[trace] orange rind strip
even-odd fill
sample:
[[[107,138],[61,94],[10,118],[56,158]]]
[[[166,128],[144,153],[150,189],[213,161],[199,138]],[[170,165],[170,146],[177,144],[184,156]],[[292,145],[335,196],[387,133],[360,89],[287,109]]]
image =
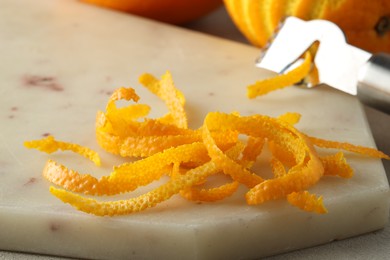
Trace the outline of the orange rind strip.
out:
[[[301,119],[301,115],[298,113],[288,112],[286,113],[279,116],[278,115],[278,119],[286,122],[292,125],[293,125],[297,124],[300,120]]]
[[[81,155],[90,160],[99,167],[101,164],[101,160],[97,152],[96,152],[91,149],[77,144],[66,142],[55,140],[53,136],[47,136],[47,137],[39,140],[25,141],[24,144],[25,147],[31,149],[36,149],[43,152],[50,154],[59,150],[66,151],[71,151]]]
[[[247,94],[248,98],[252,99],[258,96],[264,95],[270,92],[287,87],[291,86],[299,82],[303,79],[309,74],[312,64],[312,60],[310,52],[307,51],[304,56],[304,60],[302,64],[294,69],[290,71],[285,74],[281,74],[274,77],[259,81],[255,82],[255,83],[247,87]]]
[[[111,181],[108,176],[104,176],[98,179],[93,176],[89,174],[81,174],[76,171],[67,168],[67,167],[52,160],[48,160],[43,170],[43,175],[47,180],[56,185],[63,187],[63,188],[74,192],[83,193],[87,195],[113,195],[133,190],[137,188],[140,184],[133,182],[123,182]]]
[[[351,178],[353,175],[353,170],[349,164],[348,164],[344,155],[342,152],[335,153],[337,154],[326,156],[321,158],[324,168],[324,175],[334,176],[338,176],[344,178]]]
[[[311,212],[315,212],[320,214],[324,214],[327,213],[327,209],[324,207],[323,203],[323,199],[321,196],[317,198],[317,196],[313,194],[311,194],[307,191],[300,191],[298,192],[294,192],[288,195],[287,197],[287,201],[294,206],[295,206],[305,211]]]
[[[140,83],[150,90],[164,101],[172,117],[173,121],[172,121],[177,127],[187,129],[187,118],[186,114],[184,110],[185,99],[183,94],[175,87],[172,77],[171,73],[168,71],[162,76],[161,80],[157,80],[153,75],[147,74],[142,75],[139,79]]]
[[[234,194],[238,188],[240,183],[239,182],[233,181],[233,182],[225,184],[215,188],[207,189],[200,189],[195,187],[193,188],[189,188],[181,190],[180,194],[185,198],[188,200],[192,201],[205,202],[213,202],[224,199]]]
[[[310,141],[316,146],[323,148],[329,148],[343,150],[371,157],[383,159],[390,160],[390,156],[383,153],[383,152],[377,150],[377,149],[356,145],[354,145],[349,143],[341,142],[326,140],[314,137],[309,137]]]
[[[275,176],[275,178],[281,177],[287,174],[285,167],[282,162],[275,158],[272,158],[270,161],[271,168],[274,176]]]

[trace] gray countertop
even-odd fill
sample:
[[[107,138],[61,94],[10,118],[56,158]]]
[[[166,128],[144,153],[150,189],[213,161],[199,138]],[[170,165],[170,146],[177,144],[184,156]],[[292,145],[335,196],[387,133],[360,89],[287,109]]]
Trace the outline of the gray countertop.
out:
[[[390,223],[384,229],[368,234],[311,248],[296,251],[278,256],[270,257],[269,259],[367,259],[388,259],[390,254]],[[235,27],[229,19],[225,10],[222,8],[198,21],[185,25],[184,27],[220,37],[248,44],[247,42]],[[374,138],[379,149],[390,155],[390,115],[385,114],[370,108],[366,108],[366,113]],[[20,253],[0,251],[0,260],[5,259],[37,259],[41,260],[58,259],[66,259],[61,257],[43,256]],[[388,179],[390,176],[390,161],[383,161]]]

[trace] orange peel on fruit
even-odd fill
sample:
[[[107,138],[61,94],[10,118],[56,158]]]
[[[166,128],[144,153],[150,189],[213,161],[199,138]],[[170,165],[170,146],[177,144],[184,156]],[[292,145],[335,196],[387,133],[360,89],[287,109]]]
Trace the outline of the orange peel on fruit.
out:
[[[115,166],[109,174],[98,179],[91,174],[83,174],[49,159],[43,171],[44,178],[60,188],[50,186],[50,192],[59,199],[82,211],[100,216],[107,215],[122,215],[137,212],[153,207],[177,194],[190,201],[205,202],[215,202],[233,195],[241,184],[247,188],[245,198],[248,205],[256,205],[272,200],[285,199],[292,205],[306,211],[323,214],[327,212],[322,198],[309,193],[310,188],[321,180],[322,176],[352,177],[353,171],[342,152],[325,156],[318,155],[315,147],[338,149],[378,158],[390,159],[389,156],[375,149],[311,137],[299,131],[294,125],[299,122],[301,115],[297,113],[287,113],[275,118],[263,115],[241,116],[237,113],[208,112],[200,129],[189,129],[185,106],[185,96],[174,86],[171,74],[167,72],[160,80],[149,74],[143,74],[139,81],[151,92],[164,101],[169,113],[158,118],[149,118],[150,107],[145,104],[137,104],[140,99],[133,88],[118,88],[109,98],[105,112],[98,111],[96,118],[96,135],[98,144],[108,152],[125,157],[141,157],[141,159]],[[25,142],[25,146],[49,153],[59,150],[70,150],[86,157],[100,165],[100,160],[96,152],[79,145],[58,141],[51,137],[40,140]],[[113,195],[132,191],[156,181],[163,181],[162,176],[167,180],[159,186],[139,196],[123,200],[104,201],[84,196]],[[271,154],[270,166],[274,176],[270,177],[253,169],[255,164],[263,152],[265,146]],[[221,175],[228,179],[225,184],[217,186],[209,181],[211,175]],[[115,105],[120,99],[136,103],[121,107]],[[245,134],[246,140],[241,139]]]

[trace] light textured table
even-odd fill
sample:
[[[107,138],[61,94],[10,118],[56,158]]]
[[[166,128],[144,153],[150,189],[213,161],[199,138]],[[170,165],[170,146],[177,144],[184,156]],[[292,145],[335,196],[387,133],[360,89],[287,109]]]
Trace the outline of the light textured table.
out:
[[[270,259],[363,259],[389,259],[390,253],[390,223],[384,229],[368,234],[316,247],[295,251],[290,253],[267,258]],[[198,21],[189,24],[184,27],[195,30],[240,42],[247,43],[246,41],[230,21],[224,9],[222,8],[212,14]],[[390,154],[390,116],[367,107],[366,112],[378,148],[388,154]],[[0,260],[5,259],[16,259],[20,260],[29,259],[37,259],[41,260],[56,259],[66,259],[64,258],[47,256],[33,255],[20,253],[0,251]],[[384,164],[388,179],[390,178],[390,161],[384,161]]]

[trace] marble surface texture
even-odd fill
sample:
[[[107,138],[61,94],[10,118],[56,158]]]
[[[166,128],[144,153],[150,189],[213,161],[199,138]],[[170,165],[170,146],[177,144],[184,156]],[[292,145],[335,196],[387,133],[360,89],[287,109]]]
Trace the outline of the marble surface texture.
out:
[[[90,217],[86,218],[66,205],[62,205],[47,195],[47,183],[40,179],[40,172],[8,178],[5,173],[5,162],[16,162],[18,170],[38,169],[48,156],[28,151],[23,152],[8,146],[20,142],[22,138],[37,138],[50,132],[71,141],[82,143],[97,149],[90,131],[83,128],[75,137],[74,132],[80,130],[75,124],[93,124],[95,109],[102,109],[111,87],[129,83],[136,85],[136,79],[141,72],[149,71],[158,75],[170,68],[184,86],[184,92],[191,100],[189,108],[193,125],[199,125],[206,110],[240,110],[244,113],[252,113],[260,105],[267,114],[276,115],[291,110],[304,113],[300,126],[309,133],[331,139],[339,139],[369,146],[376,144],[379,149],[390,155],[390,116],[369,108],[362,107],[354,98],[326,88],[310,93],[300,89],[293,89],[266,97],[251,104],[245,99],[244,90],[239,91],[228,84],[226,78],[237,84],[242,84],[243,76],[249,82],[270,75],[248,66],[254,62],[258,51],[251,47],[235,28],[222,8],[198,21],[180,27],[160,27],[153,22],[143,21],[139,28],[132,27],[131,36],[124,36],[126,26],[132,21],[137,24],[140,20],[120,14],[115,28],[108,28],[114,12],[107,12],[107,21],[96,21],[102,28],[95,28],[92,22],[84,23],[80,14],[87,14],[89,18],[101,18],[101,11],[88,6],[75,7],[76,3],[67,3],[63,0],[39,0],[36,5],[45,4],[45,8],[53,8],[53,13],[39,13],[38,8],[32,8],[31,12],[36,14],[30,22],[39,24],[40,20],[51,19],[56,26],[44,26],[25,31],[21,25],[23,21],[12,13],[18,5],[21,9],[19,16],[31,18],[28,8],[23,9],[29,0],[0,0],[2,7],[0,18],[0,47],[9,47],[8,51],[3,48],[0,52],[3,58],[0,77],[1,84],[12,84],[0,88],[2,102],[0,140],[2,152],[0,175],[2,179],[0,198],[2,212],[9,214],[7,207],[17,212],[21,225],[28,227],[28,211],[22,212],[32,201],[36,214],[42,214],[41,220],[50,221],[49,215],[55,216],[52,210],[61,210],[66,216],[60,220],[66,221],[66,217],[76,217],[99,233],[99,224],[105,225],[105,220],[98,220],[95,227],[89,223]],[[270,257],[267,259],[387,259],[390,254],[390,225],[388,221],[384,228],[366,234],[356,231],[358,236]],[[358,169],[356,177],[346,188],[353,192],[362,189],[361,197],[371,193],[381,199],[380,206],[389,202],[388,194],[382,194],[380,190],[386,189],[390,173],[390,162],[384,161],[384,172],[379,161],[364,161],[352,156],[349,161]],[[322,192],[328,205],[337,209],[332,200],[334,190],[342,194],[342,205],[351,205],[351,212],[345,211],[336,216],[352,221],[364,212],[363,206],[375,202],[366,197],[350,199],[343,188],[328,189],[339,182],[326,181],[317,188]],[[0,251],[0,259],[13,259],[17,260],[32,259],[43,260],[68,258],[8,251]],[[139,40],[154,45],[147,54],[131,49],[139,46],[119,41],[123,39],[130,40],[140,33]],[[219,96],[214,89],[199,86],[209,80],[218,87],[228,89]],[[89,39],[115,34],[116,29],[120,38],[91,43]],[[37,241],[35,248],[42,248],[37,252],[52,254],[41,241]],[[50,228],[47,237],[62,227],[48,221]],[[9,234],[8,238],[17,237],[18,227],[1,227],[14,232]],[[90,30],[90,35],[79,34],[77,43],[72,36],[75,31],[84,32]],[[58,156],[60,160],[77,166],[78,162],[72,162],[65,156]],[[306,107],[291,100],[305,97]],[[6,236],[0,234],[0,245],[9,243]],[[333,104],[326,110],[313,106],[318,105]],[[190,212],[194,213],[185,202],[175,202],[180,206],[188,207]],[[209,209],[215,214],[224,214],[224,211]],[[120,221],[112,224],[118,229],[122,227]],[[368,183],[369,189],[364,193],[363,183]],[[155,221],[153,214],[145,214],[151,221]],[[173,215],[163,214],[162,222]],[[356,216],[345,217],[341,214],[351,214],[357,212]],[[23,159],[31,159],[30,165],[25,165]],[[373,178],[367,178],[366,172],[373,172]],[[284,108],[274,101],[283,100]],[[18,95],[10,93],[14,86]],[[193,47],[188,49],[182,48],[186,44]],[[211,58],[210,63],[205,63],[206,57]],[[381,218],[386,212],[377,216],[376,221]],[[64,48],[63,39],[69,39]],[[52,111],[45,111],[45,107],[51,107]],[[161,65],[161,60],[166,61],[165,67]],[[41,73],[45,73],[45,78],[38,77]],[[61,118],[54,113],[64,113]],[[16,192],[10,192],[9,188],[15,188]],[[172,214],[186,215],[178,211]],[[294,215],[300,221],[300,213]],[[105,169],[101,169],[97,174],[102,174]],[[178,48],[173,52],[172,44]],[[160,214],[164,206],[156,211]],[[191,43],[194,38],[200,42]],[[99,63],[92,57],[99,57]],[[232,96],[239,97],[232,102]],[[91,165],[86,169],[95,170]],[[71,24],[69,16],[75,20]],[[59,252],[67,252],[59,247]],[[117,47],[110,50],[111,44]],[[171,51],[163,52],[164,47]],[[200,214],[197,220],[203,221]],[[330,132],[323,129],[330,127]],[[41,37],[46,41],[40,43]],[[115,160],[109,156],[105,159]],[[36,228],[30,227],[33,233]],[[134,56],[126,56],[129,52]],[[352,230],[347,236],[354,234]]]

